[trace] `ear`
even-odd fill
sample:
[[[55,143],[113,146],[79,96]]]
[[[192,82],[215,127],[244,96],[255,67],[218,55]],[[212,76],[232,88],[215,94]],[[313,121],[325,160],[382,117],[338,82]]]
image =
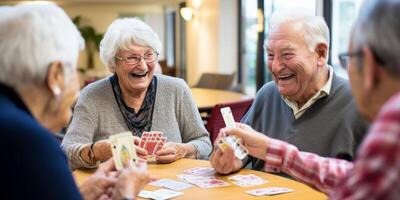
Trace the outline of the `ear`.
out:
[[[55,61],[50,64],[48,68],[46,80],[46,83],[45,83],[48,88],[54,96],[57,96],[61,94],[61,91],[64,87],[64,79],[63,66],[62,62],[58,61]]]
[[[317,55],[318,56],[317,61],[318,66],[324,66],[326,62],[327,58],[328,47],[327,44],[323,43],[318,43],[315,49],[315,51]]]
[[[364,47],[362,51],[363,51],[363,61],[362,72],[364,81],[363,82],[364,88],[366,91],[370,91],[377,87],[378,87],[379,80],[379,76],[378,63],[375,59],[373,54],[370,48],[368,47]]]

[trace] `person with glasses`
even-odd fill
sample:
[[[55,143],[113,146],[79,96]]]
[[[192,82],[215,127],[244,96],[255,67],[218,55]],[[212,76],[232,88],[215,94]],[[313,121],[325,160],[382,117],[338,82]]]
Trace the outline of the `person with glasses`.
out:
[[[339,158],[348,160],[352,160],[368,126],[357,111],[348,80],[340,77],[335,73],[332,67],[327,64],[329,52],[329,28],[322,17],[295,13],[275,12],[269,19],[269,28],[268,39],[265,47],[268,58],[267,64],[273,80],[265,84],[258,92],[252,106],[241,121],[268,136],[277,139],[283,140],[296,146],[301,150],[315,153],[319,155]],[[219,173],[226,174],[239,170],[248,163],[253,170],[264,170],[264,160],[251,157],[241,160],[235,158],[230,154],[216,149],[211,156],[211,163]]]
[[[357,107],[365,118],[372,122],[371,126],[358,151],[354,162],[332,158],[322,157],[312,153],[300,151],[295,146],[282,141],[270,138],[254,130],[247,125],[238,123],[235,129],[223,129],[220,135],[235,135],[241,137],[250,154],[265,161],[265,170],[270,171],[284,171],[298,180],[308,184],[318,190],[328,194],[330,199],[373,200],[398,200],[400,195],[400,55],[400,24],[397,17],[400,10],[400,0],[365,0],[361,8],[359,15],[353,27],[349,47],[349,52],[339,55],[342,66],[347,69],[353,94],[356,100]]]
[[[103,79],[88,85],[82,90],[74,110],[73,118],[62,143],[62,147],[68,156],[71,169],[82,168],[91,168],[96,167],[99,161],[105,161],[111,157],[111,149],[108,140],[109,136],[118,133],[129,131],[135,136],[135,144],[139,144],[141,135],[145,131],[161,131],[167,138],[167,142],[163,149],[156,153],[156,162],[161,163],[170,163],[182,158],[207,159],[212,149],[208,133],[204,126],[188,85],[181,79],[175,78],[154,73],[155,66],[161,49],[161,43],[157,35],[147,24],[136,18],[115,19],[108,28],[100,45],[100,58],[113,74]],[[147,154],[144,149],[137,147],[138,155],[145,158]]]

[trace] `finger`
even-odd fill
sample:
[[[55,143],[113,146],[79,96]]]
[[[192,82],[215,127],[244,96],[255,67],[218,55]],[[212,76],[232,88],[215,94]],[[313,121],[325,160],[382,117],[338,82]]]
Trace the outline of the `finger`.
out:
[[[176,160],[177,159],[177,155],[175,154],[168,154],[170,155],[160,156],[156,156],[156,158],[157,162],[162,163],[170,163]]]
[[[137,154],[144,156],[147,156],[147,151],[144,149],[140,147],[136,146],[136,148],[135,146]]]
[[[100,165],[98,169],[99,170],[105,172],[110,172],[115,170],[115,163],[113,159],[114,158],[111,158],[109,159],[105,162],[101,164]]]
[[[142,140],[138,137],[136,136],[133,136],[134,142],[135,145],[139,145],[141,141]]]
[[[176,149],[173,147],[166,147],[168,148],[163,148],[163,149],[156,152],[156,156],[162,156],[172,154],[176,154]]]

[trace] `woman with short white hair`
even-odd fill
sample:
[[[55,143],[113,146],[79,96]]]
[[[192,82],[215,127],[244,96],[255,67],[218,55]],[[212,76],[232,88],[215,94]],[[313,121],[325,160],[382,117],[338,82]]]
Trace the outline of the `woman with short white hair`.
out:
[[[160,163],[169,163],[184,157],[191,158],[206,159],[212,148],[208,133],[205,128],[188,86],[183,80],[154,73],[154,69],[161,49],[161,43],[157,35],[148,25],[136,18],[116,19],[109,27],[100,45],[100,56],[102,61],[109,69],[113,75],[89,85],[83,89],[75,107],[73,118],[62,144],[62,148],[66,151],[72,168],[88,168],[95,167],[98,161],[106,160],[111,157],[111,150],[107,138],[111,135],[130,130],[135,137],[135,143],[139,144],[139,138],[144,131],[162,131],[168,142],[165,147],[156,153],[156,161]],[[144,149],[137,147],[137,151],[141,157],[146,157],[147,153]]]
[[[0,136],[0,150],[3,154],[0,169],[0,184],[2,188],[0,194],[0,199],[56,199],[60,200],[83,199],[133,199],[150,179],[146,171],[129,165],[117,173],[112,159],[102,164],[96,172],[80,185],[78,189],[69,169],[67,160],[52,132],[57,131],[68,124],[71,116],[71,107],[79,94],[79,83],[77,79],[76,67],[79,51],[84,45],[83,40],[79,32],[72,22],[62,9],[55,5],[50,4],[25,4],[8,7],[0,7]]]

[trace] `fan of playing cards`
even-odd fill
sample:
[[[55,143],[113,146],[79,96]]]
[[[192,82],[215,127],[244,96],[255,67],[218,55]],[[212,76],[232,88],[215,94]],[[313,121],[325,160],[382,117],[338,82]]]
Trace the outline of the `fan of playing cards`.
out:
[[[235,156],[240,159],[243,159],[248,153],[247,149],[241,144],[240,139],[240,138],[233,136],[227,136],[225,137],[220,137],[217,143],[219,147],[222,151],[225,151],[228,147],[228,146],[232,148],[234,151]],[[223,117],[226,127],[230,128],[234,128],[235,126],[235,122],[232,113],[231,109],[228,107],[223,107],[225,108],[221,108],[221,113]]]
[[[163,148],[164,145],[167,140],[167,138],[163,136],[163,133],[161,132],[156,131],[153,131],[149,132],[143,132],[139,146],[140,147],[146,150],[148,155],[147,160],[150,161],[155,161],[155,153]]]

